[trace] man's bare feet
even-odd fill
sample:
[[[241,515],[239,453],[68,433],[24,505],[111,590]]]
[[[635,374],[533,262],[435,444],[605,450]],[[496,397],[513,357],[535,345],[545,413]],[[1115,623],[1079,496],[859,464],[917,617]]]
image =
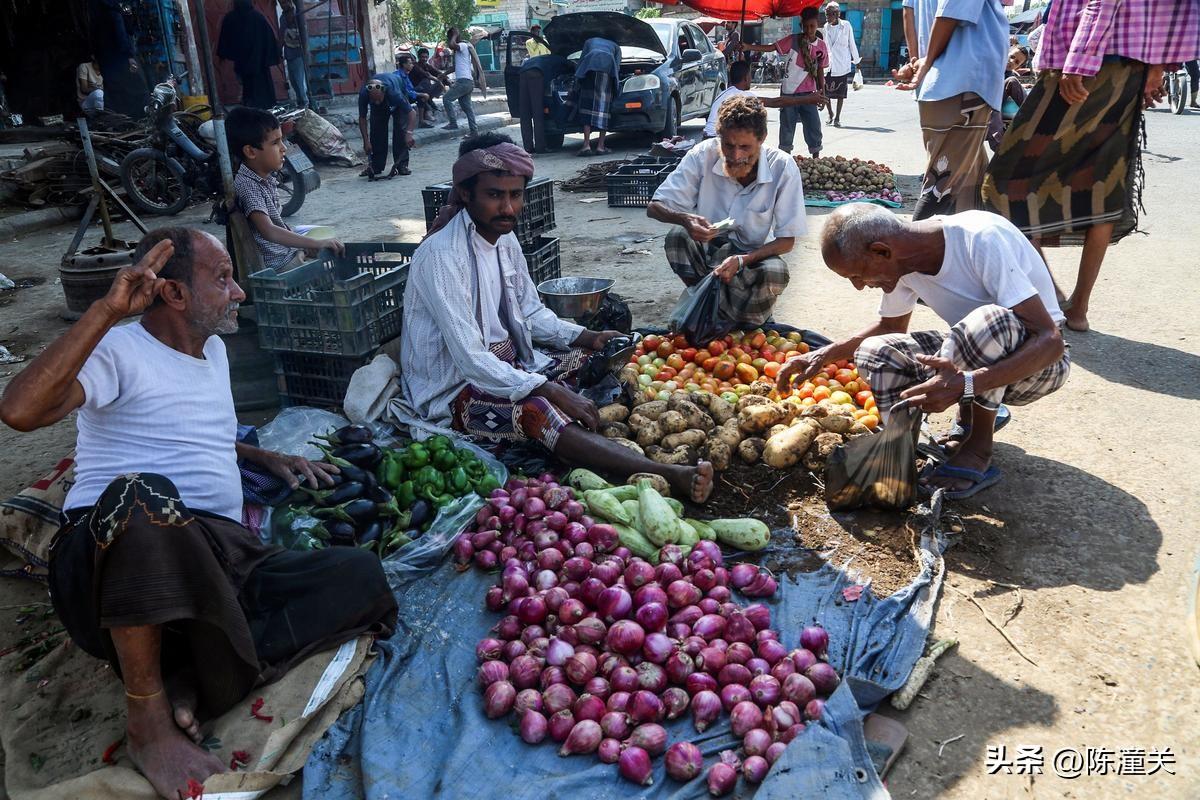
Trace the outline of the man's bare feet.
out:
[[[714,473],[712,464],[707,461],[699,461],[695,467],[680,467],[670,475],[666,476],[674,489],[678,492],[686,496],[694,503],[704,503],[710,495],[714,487]]]
[[[165,689],[170,703],[172,707],[173,717],[180,730],[194,742],[198,744],[203,740],[198,719],[195,714],[198,702],[197,693],[194,676],[191,672],[179,672],[167,680]]]
[[[176,800],[181,796],[187,796],[189,779],[202,783],[211,775],[225,771],[222,762],[196,745],[180,727],[165,692],[146,699],[130,699],[127,704],[127,750],[132,761],[161,797]]]
[[[1066,326],[1070,329],[1077,332],[1086,332],[1090,330],[1090,325],[1087,318],[1086,311],[1082,312],[1072,306],[1065,312],[1066,320]]]

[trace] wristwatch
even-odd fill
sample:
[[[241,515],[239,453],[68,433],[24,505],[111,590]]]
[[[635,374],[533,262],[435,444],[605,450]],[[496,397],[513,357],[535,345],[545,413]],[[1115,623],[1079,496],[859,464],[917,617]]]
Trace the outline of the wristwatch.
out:
[[[964,384],[964,388],[960,402],[969,404],[973,401],[975,396],[974,387],[974,376],[973,372],[963,372]]]
[[[745,265],[745,259],[743,255],[738,255],[739,270],[744,269]]]

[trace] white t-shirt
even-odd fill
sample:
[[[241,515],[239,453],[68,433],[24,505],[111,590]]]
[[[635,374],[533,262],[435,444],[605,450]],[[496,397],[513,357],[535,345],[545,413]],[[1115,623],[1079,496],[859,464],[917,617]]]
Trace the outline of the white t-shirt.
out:
[[[733,97],[741,95],[751,95],[754,93],[750,90],[743,90],[735,86],[730,86],[717,96],[712,105],[704,130],[704,134],[709,137],[713,137],[717,135],[716,128],[717,120],[721,106],[725,101]]]
[[[473,66],[470,51],[470,44],[466,42],[459,42],[454,49],[454,71],[456,80],[474,80],[473,73]]]
[[[204,347],[204,358],[195,358],[171,348],[154,337],[138,321],[109,330],[88,358],[78,376],[86,397],[77,417],[76,480],[64,503],[64,509],[93,506],[113,479],[132,472],[159,473],[175,483],[184,504],[191,509],[242,521],[242,488],[235,448],[237,429],[225,345],[217,335],[209,338]]]
[[[1038,294],[1050,316],[1057,325],[1066,319],[1058,304],[1049,270],[1035,249],[1013,224],[1004,217],[985,211],[967,211],[950,216],[936,217],[942,222],[945,239],[945,254],[941,269],[934,275],[914,273],[902,277],[894,290],[884,295],[879,306],[879,316],[886,318],[906,315],[914,309],[919,298],[950,325],[954,325],[977,308],[990,304],[1011,308]]]
[[[499,310],[502,297],[502,279],[499,258],[499,239],[495,245],[488,242],[472,228],[471,241],[477,263],[477,273],[480,278],[480,300],[482,308],[485,344],[489,346],[509,339],[510,335],[501,320]]]

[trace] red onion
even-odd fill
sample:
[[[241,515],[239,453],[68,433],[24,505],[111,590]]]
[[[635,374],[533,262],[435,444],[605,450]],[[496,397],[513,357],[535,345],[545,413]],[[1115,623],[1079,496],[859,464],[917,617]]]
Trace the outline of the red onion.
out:
[[[726,652],[728,648],[728,643],[723,639],[717,638],[712,640],[708,644],[709,647],[717,649],[722,653]]]
[[[705,592],[717,585],[715,573],[710,569],[702,569],[692,573],[692,581],[696,587]]]
[[[700,552],[704,554],[713,561],[716,567],[724,567],[723,555],[719,546],[714,542],[707,540],[700,540],[693,548],[693,552]]]
[[[587,612],[586,606],[579,599],[568,599],[563,601],[559,608],[557,616],[559,623],[565,625],[574,625],[583,619]]]
[[[758,643],[757,651],[759,656],[770,665],[773,665],[783,658],[787,656],[787,651],[786,647],[776,640],[768,639]]]
[[[753,702],[743,701],[734,706],[730,713],[731,730],[735,736],[742,737],[750,730],[760,727],[763,721],[762,711]]]
[[[577,721],[584,720],[589,720],[598,721],[603,717],[606,712],[606,707],[604,701],[597,697],[585,694],[579,697],[572,706],[572,713]]]
[[[582,720],[577,722],[569,734],[559,752],[560,757],[576,754],[584,754],[594,752],[602,739],[602,735],[599,724],[593,720]]]
[[[664,761],[666,773],[675,780],[682,782],[690,781],[698,775],[703,769],[703,756],[701,751],[696,745],[689,742],[677,742],[669,747],[666,753]]]
[[[591,571],[593,565],[591,561],[587,559],[576,557],[565,560],[562,569],[565,576],[571,580],[581,581],[588,577]]]
[[[510,491],[510,504],[519,507],[523,506],[529,496],[526,488],[523,485]]]
[[[587,541],[582,541],[573,545],[574,549],[573,555],[578,557],[585,558],[590,560],[595,558],[596,553],[595,548]]]
[[[722,708],[721,699],[714,691],[704,690],[692,694],[691,709],[695,728],[698,732],[702,732],[721,715]]]
[[[693,574],[703,569],[713,570],[717,564],[707,555],[703,551],[693,550],[688,556],[685,565],[685,571]]]
[[[718,585],[708,590],[706,594],[707,598],[722,603],[729,602],[732,596],[730,589],[723,585]]]
[[[697,605],[690,605],[678,611],[668,619],[668,623],[682,623],[690,626],[695,624],[704,614],[703,610]]]
[[[516,508],[510,505],[504,505],[496,508],[496,515],[501,525],[506,528],[510,529],[517,514]]]
[[[765,754],[766,759],[770,765],[773,765],[786,748],[788,743],[780,742],[774,742],[767,750]]]
[[[743,739],[743,750],[747,756],[763,756],[772,743],[772,737],[767,731],[761,728],[756,728],[747,732]]]
[[[773,710],[773,717],[779,729],[785,730],[795,724],[802,723],[802,717],[801,712],[796,703],[785,699],[775,706]]]
[[[603,553],[612,551],[619,544],[619,537],[615,528],[607,524],[596,524],[587,528],[587,534],[588,542],[592,544],[597,552]]]
[[[745,665],[750,671],[753,677],[754,676],[770,673],[770,665],[764,659],[756,657],[748,660]]]
[[[579,501],[571,499],[564,503],[562,509],[569,519],[573,521],[577,521],[583,516],[584,506]]]
[[[599,759],[602,763],[611,764],[617,763],[619,759],[621,751],[621,742],[615,738],[604,738],[600,743],[597,749],[597,754]]]
[[[536,638],[532,638],[527,642],[528,654],[532,656],[544,659],[546,651],[549,645],[549,639],[544,636]]]
[[[466,564],[471,561],[475,551],[468,534],[463,533],[456,538],[453,549],[456,561],[461,564]]]
[[[655,603],[662,605],[666,610],[667,602],[667,596],[665,591],[655,581],[644,585],[636,590],[633,596],[634,607],[638,609],[648,604]]]
[[[666,587],[669,607],[677,609],[696,604],[703,597],[701,592],[695,585],[680,579],[672,582]]]
[[[479,668],[477,672],[478,684],[482,689],[498,681],[508,681],[510,670],[509,665],[501,661],[486,661]]]
[[[545,516],[547,526],[552,530],[563,533],[568,524],[568,520],[565,514],[560,511],[553,511]],[[572,544],[576,544],[579,542],[573,541]],[[582,528],[582,526],[577,527]]]
[[[607,587],[611,587],[617,584],[622,574],[620,568],[615,562],[607,561],[594,562],[591,570],[589,576],[601,581]]]
[[[744,615],[752,624],[757,631],[761,632],[770,629],[771,617],[770,609],[765,605],[761,603],[755,603],[745,607],[742,611]],[[771,638],[778,638],[773,634]]]
[[[828,647],[829,641],[828,634],[823,627],[815,626],[803,628],[800,638],[801,647],[805,648],[818,657],[825,653]]]
[[[541,498],[535,497],[529,497],[521,506],[521,510],[527,519],[537,519],[543,516],[546,511],[546,504]]]
[[[661,700],[652,692],[645,690],[640,690],[633,693],[629,704],[628,713],[633,721],[638,723],[655,722],[663,717],[663,706]]]
[[[543,598],[536,596],[524,597],[520,605],[516,610],[518,618],[526,625],[532,625],[539,624],[544,621],[547,615],[547,611],[545,602]]]
[[[721,687],[720,695],[723,707],[727,713],[741,702],[752,701],[753,698],[748,687],[744,685],[736,683],[730,683]]]
[[[529,709],[520,715],[519,732],[522,740],[530,744],[539,744],[547,734],[549,725],[545,716],[536,710]]]
[[[749,643],[754,641],[756,633],[753,624],[739,611],[728,616],[724,638],[731,642]]]
[[[721,638],[726,630],[727,622],[725,618],[717,614],[706,614],[698,619],[692,627],[693,634],[710,641],[715,638]],[[672,584],[673,587],[678,584]]]
[[[476,551],[482,550],[487,548],[499,538],[499,532],[495,530],[481,530],[471,535],[471,543]]]
[[[644,642],[645,634],[641,626],[631,620],[622,619],[614,623],[609,629],[606,639],[607,648],[623,655],[629,656],[639,652]]]
[[[516,558],[518,554],[517,548],[511,545],[505,545],[498,554],[499,559],[503,562],[507,562],[508,560]]]
[[[806,718],[815,721],[819,721],[823,713],[825,706],[825,702],[820,699],[813,699],[806,704],[804,713]]]
[[[675,650],[675,644],[664,633],[652,632],[645,635],[642,650],[643,657],[648,661],[657,664],[663,664]]]
[[[564,670],[558,667],[548,666],[541,671],[539,678],[539,686],[544,690],[553,685],[566,684],[566,678]]]
[[[626,746],[639,747],[652,756],[660,755],[665,752],[668,739],[667,731],[661,725],[654,723],[648,723],[637,726],[624,743]]]
[[[683,575],[682,571],[677,565],[670,563],[660,563],[655,569],[655,580],[662,586],[667,586],[674,581],[682,579]]]
[[[809,649],[799,648],[790,652],[790,657],[797,671],[804,672],[812,666],[817,663],[818,659]]]
[[[538,659],[530,655],[523,654],[513,659],[509,667],[509,675],[511,680],[518,689],[523,690],[533,688],[538,685],[540,674],[542,668]]]
[[[719,685],[714,677],[704,672],[697,671],[688,676],[685,682],[685,689],[694,696],[701,691],[711,691],[715,693],[719,687]]]
[[[494,570],[498,562],[498,558],[496,554],[486,550],[475,551],[473,556],[473,560],[477,567],[484,571],[489,571]]]
[[[798,706],[804,706],[816,696],[816,689],[814,683],[805,675],[798,673],[792,673],[782,683],[783,696]]]
[[[563,603],[570,599],[567,591],[560,586],[556,586],[547,590],[544,597],[549,613],[559,615],[560,610]],[[559,618],[559,624],[572,624],[563,622],[560,615]],[[549,552],[558,552],[556,551],[546,551]]]
[[[639,785],[647,786],[652,784],[652,768],[650,756],[645,750],[637,747],[627,747],[621,753],[618,760],[618,766],[619,774],[627,780]]]
[[[682,685],[695,670],[695,665],[691,656],[681,650],[674,650],[666,660],[664,667],[668,680],[674,684]]]
[[[607,627],[603,621],[594,617],[587,617],[574,624],[574,628],[580,642],[584,644],[597,644],[604,640],[607,633]]]
[[[624,712],[628,709],[628,706],[632,695],[628,692],[618,691],[611,694],[608,699],[606,705],[609,711]]]
[[[717,677],[718,683],[724,686],[731,684],[739,684],[745,686],[749,686],[753,678],[748,668],[741,664],[727,663],[719,672]]]
[[[558,580],[557,574],[552,570],[539,570],[534,576],[533,587],[540,592],[544,592],[557,586]]]
[[[639,664],[636,668],[640,688],[656,693],[662,692],[668,684],[668,679],[664,669],[657,664],[648,661]]]
[[[579,592],[579,598],[587,605],[592,608],[595,608],[599,597],[606,587],[604,583],[598,579],[590,577],[582,581]]]
[[[502,611],[507,603],[502,587],[498,586],[490,587],[485,595],[485,604],[489,611],[496,612]]]
[[[607,679],[611,680],[611,674],[618,666],[628,666],[628,661],[622,656],[617,653],[606,652],[599,656],[598,673]]]
[[[706,641],[700,637],[689,635],[682,640],[681,649],[689,655],[695,657],[708,645]]]
[[[639,687],[637,671],[631,667],[624,665],[615,668],[609,676],[610,683],[614,690],[621,692],[631,692],[636,691]]]
[[[624,573],[624,579],[627,586],[636,589],[654,580],[655,571],[653,566],[641,559],[633,559],[626,567]]]
[[[742,773],[747,782],[753,785],[761,783],[771,766],[764,757],[760,755],[752,755],[745,760],[742,767]]]
[[[559,683],[548,686],[543,692],[543,703],[545,711],[553,715],[563,710],[570,709],[577,698],[575,692],[565,684]]]
[[[677,687],[669,687],[661,694],[660,698],[663,702],[665,719],[672,720],[682,715],[687,709],[690,702],[690,697],[684,689]]]
[[[640,606],[635,613],[635,619],[646,631],[655,632],[659,635],[665,630],[666,626],[668,613],[667,608],[664,604],[657,602],[651,602]]]
[[[549,530],[536,529],[529,532],[533,539],[533,543],[535,550],[540,551],[556,547],[559,542],[559,538],[557,533]],[[528,524],[533,527],[541,524],[532,522]]]
[[[549,665],[562,667],[574,654],[574,647],[556,637],[550,640],[546,653],[546,660]]]
[[[730,569],[730,583],[734,589],[741,589],[749,585],[758,576],[758,566],[746,563],[738,563]]]
[[[569,682],[576,685],[582,685],[587,683],[595,676],[597,667],[597,658],[588,652],[576,652],[564,663],[563,668]]]
[[[738,774],[735,768],[723,763],[717,763],[710,768],[707,777],[707,786],[710,796],[719,797],[729,794],[736,785]]]
[[[696,656],[695,661],[697,668],[715,674],[719,673],[726,665],[727,661],[725,652],[715,647],[710,646],[705,648]]]
[[[532,710],[540,712],[544,709],[541,692],[535,689],[525,689],[518,692],[514,704],[514,712],[519,716],[523,714],[525,710]]]
[[[504,642],[493,638],[484,638],[477,643],[476,648],[476,656],[479,661],[497,660],[501,657],[504,645]]]
[[[701,599],[697,605],[706,615],[711,614],[720,614],[721,603],[714,599],[706,597]]]
[[[772,705],[778,702],[781,696],[781,689],[780,682],[770,675],[761,675],[751,679],[749,687],[752,694],[760,706]]]
[[[507,681],[502,680],[489,684],[484,692],[484,707],[486,716],[492,720],[506,715],[512,710],[517,693],[515,687]]]
[[[572,712],[568,709],[563,709],[551,715],[549,719],[548,730],[551,738],[558,742],[564,742],[576,724]]]
[[[770,674],[782,683],[789,676],[797,671],[793,661],[789,658],[784,658],[777,662],[771,667]]]
[[[725,567],[718,565],[713,570],[718,586],[727,587],[729,583],[729,572]]]
[[[597,676],[588,680],[584,685],[584,691],[607,701],[612,692],[609,682],[601,677]]]
[[[779,741],[786,743],[789,743],[806,728],[803,723],[798,723],[780,732],[779,735]],[[815,702],[823,702],[821,701],[812,701]]]
[[[807,669],[804,674],[811,680],[818,694],[825,695],[831,694],[839,684],[840,678],[832,666],[825,662],[818,662]]]
[[[626,619],[632,610],[632,599],[627,591],[622,587],[610,586],[602,591],[597,600],[596,607],[597,611],[603,620],[609,623]]]
[[[736,642],[729,645],[725,652],[727,663],[741,664],[745,665],[750,659],[754,657],[754,652],[750,646],[743,642]]]
[[[679,545],[673,544],[668,544],[659,549],[658,556],[660,563],[667,563],[675,565],[680,565],[684,563],[685,556],[683,550]]]
[[[628,736],[632,729],[632,725],[628,715],[622,712],[609,711],[602,716],[599,722],[604,736],[611,738],[624,739]]]

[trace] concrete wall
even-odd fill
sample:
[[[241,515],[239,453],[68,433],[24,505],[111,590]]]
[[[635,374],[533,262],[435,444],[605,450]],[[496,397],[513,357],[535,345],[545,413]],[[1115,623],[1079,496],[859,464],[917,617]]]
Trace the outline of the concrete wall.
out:
[[[367,13],[364,35],[364,57],[370,75],[395,70],[394,56],[395,46],[391,32],[388,8],[386,3],[377,4],[368,2],[365,6]]]

